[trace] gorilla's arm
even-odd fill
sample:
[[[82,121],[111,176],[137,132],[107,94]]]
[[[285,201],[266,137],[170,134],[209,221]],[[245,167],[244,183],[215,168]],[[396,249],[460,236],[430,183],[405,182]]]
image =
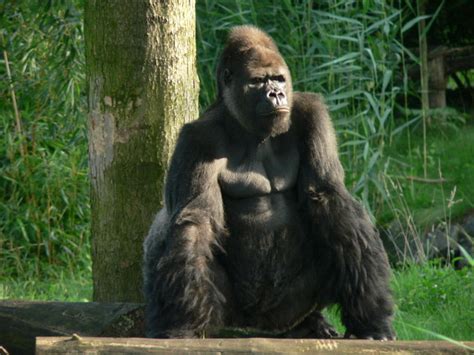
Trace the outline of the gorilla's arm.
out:
[[[217,179],[219,163],[215,161],[216,150],[208,131],[204,130],[201,122],[187,125],[182,129],[170,166],[165,189],[165,205],[156,218],[145,243],[145,264],[144,268],[145,286],[145,294],[147,301],[147,337],[191,337],[204,330],[210,324],[220,324],[223,306],[225,300],[222,292],[222,270],[213,256],[219,248],[219,239],[224,233],[224,215],[222,198]]]
[[[296,93],[292,116],[297,118],[300,139],[301,165],[298,181],[298,193],[300,202],[310,223],[312,235],[315,239],[318,267],[324,276],[320,283],[321,294],[328,297],[324,302],[331,303],[335,301],[341,305],[342,317],[347,330],[346,335],[354,335],[362,338],[391,339],[394,335],[390,324],[393,311],[393,305],[389,287],[389,267],[386,255],[376,230],[362,206],[349,194],[344,184],[344,173],[338,157],[335,133],[325,106],[318,95],[306,93]]]

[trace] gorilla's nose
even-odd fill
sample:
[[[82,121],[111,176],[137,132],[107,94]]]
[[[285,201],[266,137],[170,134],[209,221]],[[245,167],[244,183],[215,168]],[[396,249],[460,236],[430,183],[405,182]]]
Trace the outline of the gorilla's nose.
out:
[[[267,97],[272,103],[275,107],[284,106],[288,105],[287,104],[287,100],[286,96],[284,92],[280,90],[271,90],[267,92]]]

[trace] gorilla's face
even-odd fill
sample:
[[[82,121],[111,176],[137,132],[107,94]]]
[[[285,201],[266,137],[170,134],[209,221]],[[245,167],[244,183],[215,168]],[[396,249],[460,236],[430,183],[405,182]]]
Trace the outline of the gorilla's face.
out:
[[[246,51],[240,63],[224,73],[224,102],[232,114],[246,130],[260,138],[265,138],[283,133],[289,129],[292,98],[292,91],[291,78],[287,67],[282,57],[277,53],[264,47],[256,47]]]

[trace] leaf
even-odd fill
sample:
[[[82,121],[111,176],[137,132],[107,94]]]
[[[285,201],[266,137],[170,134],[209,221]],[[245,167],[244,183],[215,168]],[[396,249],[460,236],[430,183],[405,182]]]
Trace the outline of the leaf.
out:
[[[340,145],[340,147],[355,146],[364,144],[368,141],[364,140],[354,140],[350,141],[347,141]]]
[[[409,21],[402,27],[401,32],[402,34],[407,31],[412,27],[422,20],[427,19],[431,17],[431,15],[422,15],[424,16],[419,16]]]
[[[359,57],[361,55],[358,53],[356,53],[352,52],[354,53],[349,53],[341,57],[337,58],[336,58],[333,60],[325,63],[316,68],[319,69],[329,66],[335,65],[335,64],[351,60]]]
[[[420,120],[421,116],[417,116],[419,117],[416,117],[407,122],[393,130],[391,134],[392,137],[396,135],[414,123]]]
[[[389,69],[384,72],[382,87],[382,94],[384,94],[388,85],[389,84],[392,77],[392,70]]]
[[[338,40],[352,42],[358,44],[356,43],[360,43],[359,42],[358,38],[356,38],[348,36],[342,35],[328,35],[329,38],[333,38]]]
[[[368,100],[370,105],[376,116],[376,117],[380,119],[380,116],[379,107],[374,98],[373,95],[367,92],[364,92],[364,94]]]
[[[385,26],[388,24],[389,26],[393,26],[391,22],[390,21],[395,17],[399,16],[399,15],[401,11],[399,10],[400,11],[395,11],[393,14],[386,18],[380,19],[382,20],[377,21],[370,26],[364,31],[366,34],[370,34],[371,33],[379,27]]]
[[[353,90],[349,91],[334,95],[329,95],[326,99],[327,102],[331,101],[340,100],[344,99],[351,98],[358,96],[363,93],[363,91],[358,89],[359,90]]]
[[[380,155],[380,152],[376,151],[371,157],[368,164],[367,165],[367,171],[371,171],[372,170]]]
[[[337,20],[342,22],[346,22],[355,25],[360,28],[363,28],[363,24],[361,22],[351,18],[340,16],[330,13],[323,11],[316,10],[314,13],[320,16],[329,18]]]

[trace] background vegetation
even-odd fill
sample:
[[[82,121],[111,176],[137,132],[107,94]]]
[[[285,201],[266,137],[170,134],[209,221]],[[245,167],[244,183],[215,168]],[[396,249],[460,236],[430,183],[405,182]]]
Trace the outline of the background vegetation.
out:
[[[228,29],[233,25],[248,23],[260,25],[274,37],[290,67],[296,89],[320,92],[325,96],[337,129],[341,155],[347,174],[347,184],[370,210],[381,226],[390,225],[395,220],[421,234],[432,225],[452,222],[474,207],[474,129],[472,116],[452,109],[431,112],[432,122],[427,135],[423,136],[418,83],[408,76],[409,67],[418,64],[417,50],[411,46],[418,41],[416,26],[421,18],[409,1],[339,1],[329,0],[313,2],[237,0],[233,1],[201,0],[197,4],[198,56],[201,85],[200,103],[203,109],[215,98],[214,74],[217,57]],[[89,192],[87,172],[86,99],[82,18],[83,1],[11,1],[0,3],[0,41],[3,53],[0,70],[0,298],[87,300],[91,297],[91,270],[89,234]],[[416,264],[409,259],[394,272],[393,286],[398,305],[396,326],[400,339],[435,338],[439,333],[455,339],[474,339],[474,274],[471,266],[456,272],[451,266],[431,263]],[[423,184],[409,178],[423,176],[426,167],[428,178],[446,180],[445,184]],[[438,1],[430,13],[442,13],[444,2]],[[427,17],[430,26],[433,17]]]

